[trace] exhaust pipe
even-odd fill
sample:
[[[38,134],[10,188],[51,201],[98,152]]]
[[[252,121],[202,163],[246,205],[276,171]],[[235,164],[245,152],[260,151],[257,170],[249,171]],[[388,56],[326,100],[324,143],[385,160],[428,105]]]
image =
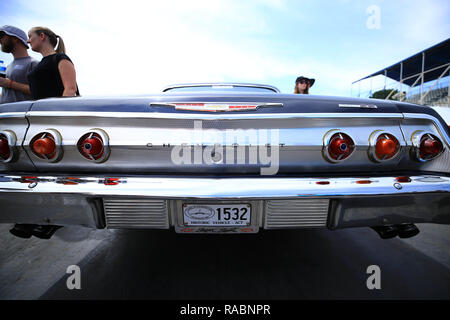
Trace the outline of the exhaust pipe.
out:
[[[13,228],[9,230],[12,235],[22,238],[29,238],[33,235],[38,238],[43,239],[50,239],[57,230],[63,226],[47,225],[25,224],[15,224]]]
[[[31,230],[31,234],[38,238],[43,239],[50,239],[56,231],[60,228],[62,228],[62,226],[50,225],[37,225],[36,227]]]
[[[15,224],[13,228],[8,231],[15,236],[26,239],[31,237],[32,235],[32,230],[38,225],[32,224]]]
[[[377,232],[379,236],[383,239],[388,239],[396,237],[398,234],[398,228],[394,225],[392,226],[379,226],[371,227],[373,230]]]
[[[412,224],[405,224],[397,225],[398,229],[398,236],[401,238],[409,238],[417,235],[420,231],[415,225],[411,223]]]

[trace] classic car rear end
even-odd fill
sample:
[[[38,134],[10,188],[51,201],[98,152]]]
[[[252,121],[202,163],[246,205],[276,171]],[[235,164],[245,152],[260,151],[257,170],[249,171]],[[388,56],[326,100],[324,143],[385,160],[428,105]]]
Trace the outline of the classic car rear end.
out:
[[[390,101],[282,94],[273,87],[229,84],[203,90],[201,85],[171,87],[161,94],[136,98],[81,98],[51,99],[2,105],[0,116],[0,223],[67,226],[74,225],[96,228],[171,228],[180,233],[255,233],[262,229],[319,227],[333,229],[355,227],[373,227],[384,239],[395,236],[408,237],[418,233],[414,223],[450,223],[450,135],[448,126],[432,108]]]

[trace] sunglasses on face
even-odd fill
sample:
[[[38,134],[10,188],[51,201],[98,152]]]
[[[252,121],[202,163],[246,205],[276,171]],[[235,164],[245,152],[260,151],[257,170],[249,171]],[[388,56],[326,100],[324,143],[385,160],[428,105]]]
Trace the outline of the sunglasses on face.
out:
[[[307,80],[301,80],[299,81],[298,82],[298,83],[303,84],[309,84],[309,81]]]

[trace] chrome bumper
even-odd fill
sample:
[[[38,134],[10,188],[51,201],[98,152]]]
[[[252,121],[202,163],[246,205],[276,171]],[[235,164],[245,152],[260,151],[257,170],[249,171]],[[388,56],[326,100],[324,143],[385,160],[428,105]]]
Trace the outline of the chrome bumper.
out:
[[[167,229],[173,225],[178,232],[185,230],[180,207],[184,202],[195,203],[215,203],[219,202],[242,203],[251,203],[254,209],[253,232],[259,229],[313,227],[326,227],[330,229],[423,222],[450,224],[450,177],[428,176],[411,176],[409,182],[398,182],[395,177],[343,178],[285,178],[271,177],[249,178],[151,177],[134,177],[106,178],[102,177],[0,176],[0,223],[25,223],[71,225],[79,225],[96,228],[154,228]]]

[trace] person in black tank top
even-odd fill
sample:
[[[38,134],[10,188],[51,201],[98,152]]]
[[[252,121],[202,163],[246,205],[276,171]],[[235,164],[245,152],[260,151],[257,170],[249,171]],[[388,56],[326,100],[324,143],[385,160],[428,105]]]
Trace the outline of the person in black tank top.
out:
[[[28,75],[31,93],[34,99],[39,99],[51,97],[74,96],[80,96],[76,80],[75,68],[71,60],[65,53],[65,48],[63,40],[48,28],[42,27],[35,27],[28,32],[29,42],[33,51],[39,52],[44,56],[41,61]]]

